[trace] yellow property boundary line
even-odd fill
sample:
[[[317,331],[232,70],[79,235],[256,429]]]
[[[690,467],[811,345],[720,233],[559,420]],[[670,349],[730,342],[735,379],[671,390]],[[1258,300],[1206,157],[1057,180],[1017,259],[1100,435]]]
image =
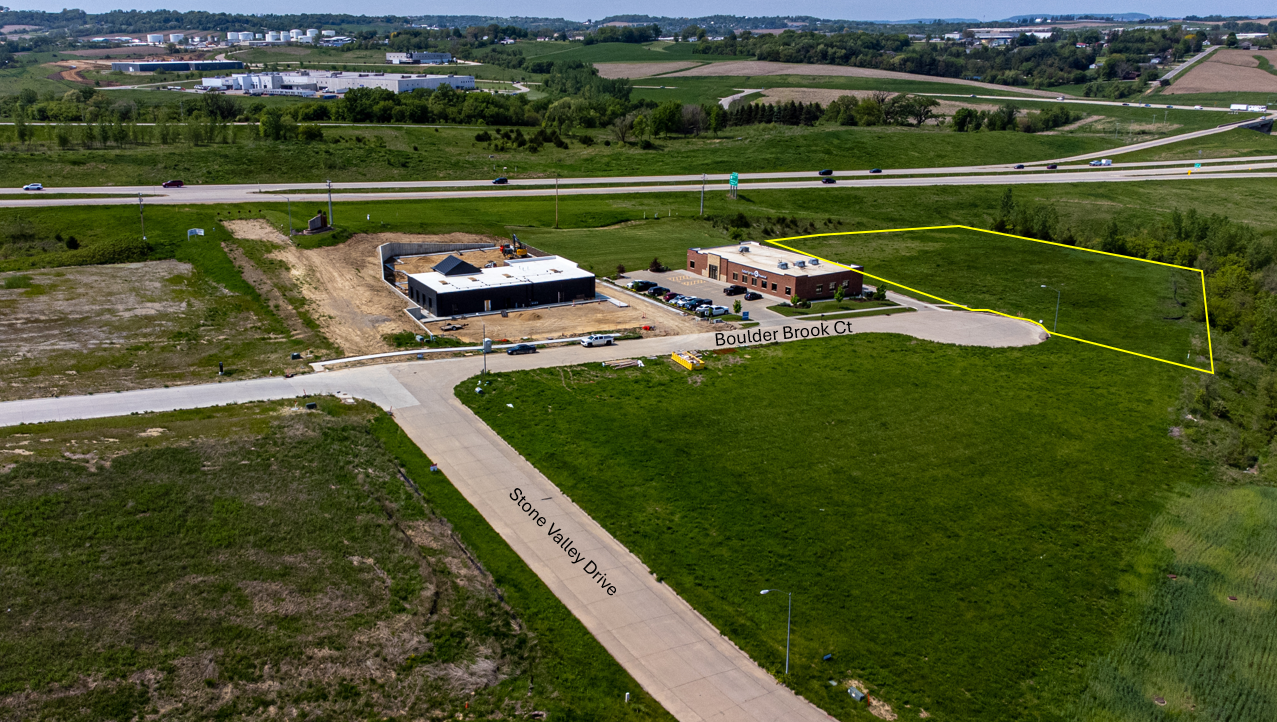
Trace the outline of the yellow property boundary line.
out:
[[[1094,346],[1204,373],[1215,374],[1212,344],[1209,327],[1209,316],[1204,271],[1187,267],[1074,246],[961,225],[945,225],[940,226],[810,234],[765,241],[793,252],[799,253],[848,270],[855,270],[847,265],[809,254],[805,251],[786,245],[780,241],[792,241],[810,238],[834,236],[934,230],[960,229],[1001,236],[1128,260],[1138,261],[1198,273],[1201,279],[1210,365],[1209,370],[1159,358],[1075,337],[1048,331],[1043,324],[1033,320],[1004,313],[991,309],[977,309],[924,292],[887,279],[858,270],[860,274],[878,281],[894,285],[909,291],[968,311],[990,313],[1016,320],[1026,321],[1037,326],[1049,335],[1067,339]]]

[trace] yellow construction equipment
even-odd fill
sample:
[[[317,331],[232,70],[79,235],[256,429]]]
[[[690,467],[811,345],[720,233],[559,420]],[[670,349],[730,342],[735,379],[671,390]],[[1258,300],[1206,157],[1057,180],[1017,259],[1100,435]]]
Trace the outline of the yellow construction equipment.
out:
[[[700,356],[694,352],[685,351],[671,353],[672,360],[690,370],[698,369],[704,367],[704,362]]]

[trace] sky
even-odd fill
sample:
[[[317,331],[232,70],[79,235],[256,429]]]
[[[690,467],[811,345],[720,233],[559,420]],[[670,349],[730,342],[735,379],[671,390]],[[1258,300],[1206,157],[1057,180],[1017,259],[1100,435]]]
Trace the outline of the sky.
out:
[[[619,14],[639,13],[673,17],[692,17],[715,14],[770,16],[787,13],[837,19],[890,20],[935,17],[993,20],[1030,13],[1063,14],[1139,12],[1157,16],[1207,15],[1211,14],[1272,16],[1275,8],[1270,0],[1226,0],[1146,2],[1124,0],[1120,5],[1084,0],[1078,2],[1005,0],[966,1],[940,0],[899,0],[885,6],[879,2],[823,2],[819,0],[790,0],[782,4],[761,0],[646,0],[639,2],[622,2],[618,0],[544,0],[535,3],[524,0],[472,0],[461,5],[453,3],[423,3],[411,0],[374,0],[358,3],[335,0],[312,0],[302,3],[279,0],[220,0],[216,2],[193,0],[87,0],[78,3],[65,0],[12,0],[4,3],[11,8],[54,11],[73,6],[93,13],[117,9],[141,9],[201,10],[240,13],[274,13],[321,12],[406,15],[467,13],[476,15],[560,17],[581,21]]]

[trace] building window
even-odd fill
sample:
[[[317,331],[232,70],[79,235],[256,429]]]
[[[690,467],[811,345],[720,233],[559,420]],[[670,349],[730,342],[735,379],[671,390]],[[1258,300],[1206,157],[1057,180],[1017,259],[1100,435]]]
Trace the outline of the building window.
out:
[[[792,294],[791,287],[785,287],[785,295],[787,296],[791,296]]]
[[[824,285],[818,284],[815,289],[815,293],[818,295],[822,293],[823,287],[823,286]]]
[[[732,280],[735,281],[739,280],[738,277],[738,273],[734,272],[732,274]]]
[[[695,267],[695,261],[693,260],[689,260],[688,264],[690,269],[694,269]]]
[[[849,283],[849,280],[845,279],[844,278],[841,285],[844,287],[848,287]]]
[[[772,284],[771,282],[771,289],[772,291],[776,291],[777,289],[777,285],[774,281]]]
[[[757,278],[750,277],[752,278],[750,279],[751,285],[757,285]]]

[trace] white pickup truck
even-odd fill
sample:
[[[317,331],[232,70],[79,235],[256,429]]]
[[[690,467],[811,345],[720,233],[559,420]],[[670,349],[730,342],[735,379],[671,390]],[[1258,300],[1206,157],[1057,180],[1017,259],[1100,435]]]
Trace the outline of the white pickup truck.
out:
[[[1089,165],[1094,167],[1107,166],[1112,166],[1112,159],[1100,159],[1098,160],[1094,160],[1089,163]]]

